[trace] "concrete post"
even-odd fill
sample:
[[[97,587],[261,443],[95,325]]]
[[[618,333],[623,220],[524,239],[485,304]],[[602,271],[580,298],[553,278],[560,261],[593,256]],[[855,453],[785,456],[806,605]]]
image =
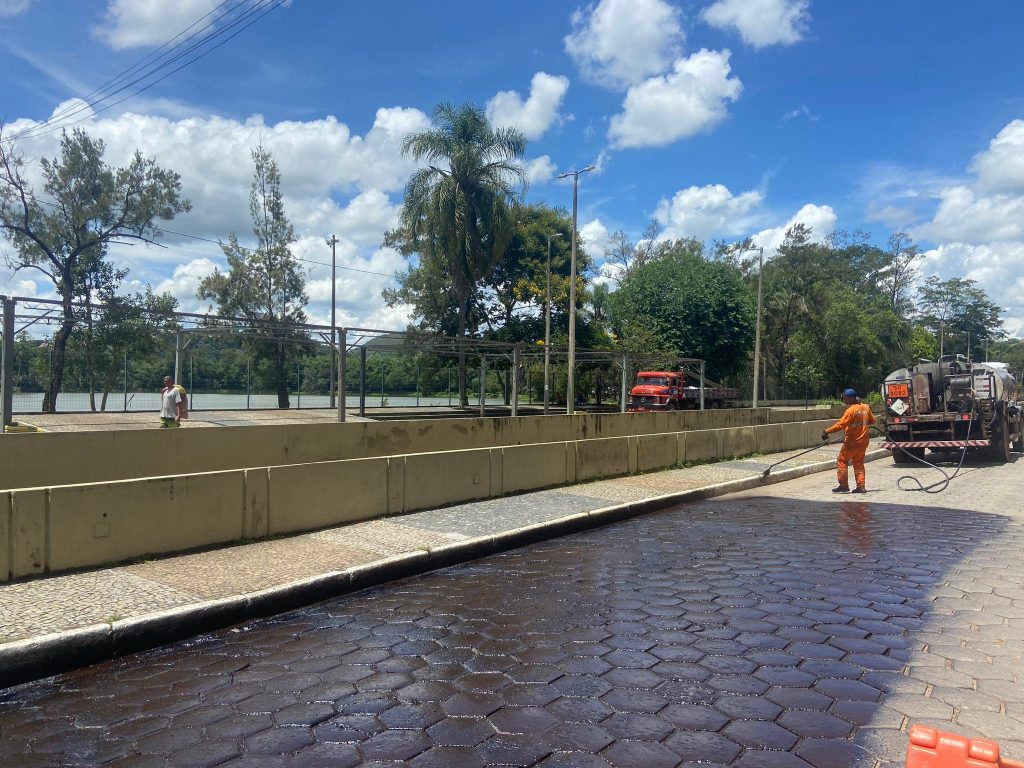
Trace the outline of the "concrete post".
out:
[[[514,417],[518,416],[519,384],[519,348],[517,346],[513,348],[513,358],[511,376],[512,374],[511,395],[511,415]]]
[[[360,384],[359,417],[365,417],[365,413],[367,384],[366,375],[367,355],[365,343],[360,346]]]
[[[176,332],[175,345],[174,381],[175,384],[181,383],[183,375],[183,367],[182,358],[183,354],[182,333],[180,330]]]
[[[15,345],[15,300],[6,296],[2,297],[3,323],[2,361],[0,365],[0,398],[2,405],[0,409],[0,434],[6,431],[6,426],[13,423],[13,380]]]
[[[699,406],[700,410],[705,410],[705,361],[701,360],[700,365],[700,393]]]
[[[486,388],[486,357],[482,355],[480,365],[480,389],[479,414],[481,417],[485,416]]]
[[[345,381],[347,350],[347,332],[344,327],[338,330],[338,338],[339,342],[337,350],[338,354],[338,377],[337,388],[338,392],[337,407],[337,421],[343,423],[346,419],[345,405],[346,401],[346,385]]]
[[[623,355],[622,360],[620,412],[625,413],[627,410],[628,384],[628,355]]]

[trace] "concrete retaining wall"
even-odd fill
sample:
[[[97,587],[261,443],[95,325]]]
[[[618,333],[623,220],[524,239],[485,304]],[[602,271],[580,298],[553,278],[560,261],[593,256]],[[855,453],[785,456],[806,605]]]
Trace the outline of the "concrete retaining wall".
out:
[[[761,446],[779,450],[802,448],[820,442],[820,432],[831,420],[636,435],[309,463],[0,492],[0,581],[241,540],[302,531],[580,481],[668,468],[683,462],[703,461],[752,453]]]
[[[161,429],[8,435],[0,439],[0,489],[78,484],[177,474],[186,474],[406,454],[619,437],[801,421],[809,414],[806,410],[726,409],[659,413],[595,414],[501,418],[277,425],[170,430]],[[838,418],[842,409],[812,412],[815,418]]]

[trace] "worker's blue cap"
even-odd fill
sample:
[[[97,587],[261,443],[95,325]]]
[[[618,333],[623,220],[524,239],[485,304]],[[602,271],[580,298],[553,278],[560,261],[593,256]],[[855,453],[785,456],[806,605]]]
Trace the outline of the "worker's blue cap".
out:
[[[851,388],[846,388],[842,393],[842,397],[851,397],[855,398],[858,397],[857,392]]]

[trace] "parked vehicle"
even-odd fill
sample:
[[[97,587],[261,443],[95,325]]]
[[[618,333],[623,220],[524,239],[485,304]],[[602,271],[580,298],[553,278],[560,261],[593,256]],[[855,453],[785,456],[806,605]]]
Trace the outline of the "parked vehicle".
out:
[[[984,452],[991,459],[1004,463],[1009,460],[1011,450],[1024,452],[1024,416],[1017,383],[1005,364],[996,362],[982,363],[968,361],[963,355],[945,355],[937,362],[923,361],[911,367],[899,369],[888,375],[881,388],[886,409],[882,421],[886,437],[884,447],[892,449],[897,464],[925,457],[926,450],[941,451],[964,449],[973,452]]]
[[[636,412],[655,411],[669,411],[700,408],[701,399],[701,386],[687,386],[684,372],[662,371],[642,371],[637,374],[635,385],[631,388],[626,411]],[[706,380],[703,388],[704,408],[720,408],[735,405],[739,397],[738,390],[718,385]]]

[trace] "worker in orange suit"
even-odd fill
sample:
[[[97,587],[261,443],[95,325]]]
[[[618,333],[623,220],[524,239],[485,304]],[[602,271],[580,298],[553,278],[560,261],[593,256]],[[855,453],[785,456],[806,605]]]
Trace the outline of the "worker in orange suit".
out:
[[[842,398],[847,407],[842,417],[822,433],[822,440],[827,442],[829,434],[845,429],[845,436],[837,461],[838,486],[833,489],[834,493],[849,493],[848,469],[851,462],[854,467],[856,486],[852,493],[866,493],[866,477],[864,460],[869,441],[869,428],[875,421],[871,408],[860,401],[856,391],[848,388],[843,391]]]

